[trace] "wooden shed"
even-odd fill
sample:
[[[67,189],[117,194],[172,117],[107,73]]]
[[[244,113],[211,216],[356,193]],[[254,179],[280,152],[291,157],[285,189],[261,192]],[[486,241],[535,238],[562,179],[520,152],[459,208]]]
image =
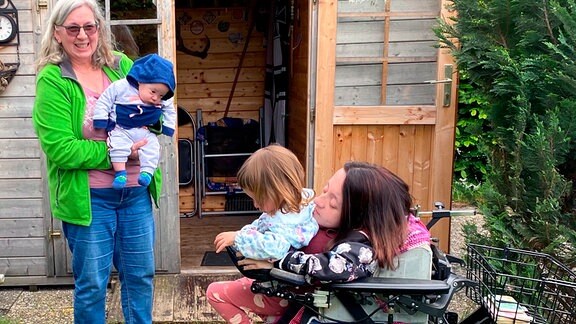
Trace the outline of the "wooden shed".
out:
[[[200,130],[230,119],[243,122],[256,121],[261,130],[257,140],[259,146],[278,141],[295,152],[307,170],[308,184],[318,192],[330,176],[347,160],[364,160],[383,165],[395,172],[409,184],[416,202],[424,210],[433,210],[435,201],[442,201],[450,208],[456,111],[456,77],[452,58],[447,50],[439,49],[432,29],[439,18],[445,19],[453,14],[445,8],[446,0],[172,0],[134,1],[134,6],[103,0],[108,20],[122,49],[134,58],[154,51],[175,62],[177,78],[176,100],[179,110],[178,137],[163,138],[161,167],[164,172],[165,185],[156,217],[157,230],[156,257],[158,273],[226,271],[232,268],[203,266],[199,263],[206,251],[213,250],[212,241],[218,231],[236,229],[255,218],[250,205],[230,186],[206,189],[234,177],[215,172],[211,158],[237,158],[222,164],[231,165],[249,154],[251,150],[229,151],[222,155],[209,150]],[[4,285],[58,284],[71,281],[68,251],[59,221],[52,219],[47,196],[44,159],[32,126],[31,115],[35,90],[35,60],[46,18],[55,0],[0,0],[0,16],[15,22],[16,33],[12,39],[0,43],[0,188],[0,273],[5,279]],[[441,222],[434,231],[444,249],[448,249],[449,222]],[[127,31],[132,35],[125,40],[122,33]]]

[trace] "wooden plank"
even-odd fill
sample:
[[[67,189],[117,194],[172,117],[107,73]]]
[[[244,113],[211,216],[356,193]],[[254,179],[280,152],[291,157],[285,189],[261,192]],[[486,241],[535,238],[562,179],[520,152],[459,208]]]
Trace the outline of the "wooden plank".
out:
[[[353,86],[357,87],[382,86],[382,64],[355,64],[345,65],[339,64],[336,66],[335,77],[335,87],[349,87]]]
[[[349,156],[351,160],[366,161],[367,159],[366,154],[367,156],[367,143],[369,140],[368,138],[367,127],[363,125],[356,125],[352,127],[352,135],[350,138],[351,144],[351,150]]]
[[[196,57],[180,53],[177,57],[178,63],[181,66],[194,66],[195,68],[207,70],[207,69],[220,68],[232,68],[236,69],[239,65],[241,56],[242,56],[241,52],[234,53],[212,53],[205,59],[199,59]],[[265,52],[261,51],[257,52],[246,53],[246,54],[242,62],[241,70],[248,68],[261,67],[265,66]]]
[[[382,165],[383,143],[383,139],[384,135],[383,131],[384,127],[382,126],[370,125],[366,127],[367,134],[366,157],[366,161],[372,163]]]
[[[202,99],[185,99],[179,100],[179,104],[195,111],[197,109],[202,109],[204,116],[203,118],[205,123],[224,117],[223,113],[226,109],[228,98],[206,98]],[[232,100],[228,116],[230,117],[249,118],[258,119],[258,109],[263,106],[263,98],[259,97],[239,97]],[[216,116],[216,119],[209,120],[207,119],[212,116]],[[254,116],[252,117],[246,117],[248,116]]]
[[[195,138],[195,129],[189,124],[183,126],[179,126],[178,131],[178,138],[186,138],[192,140]]]
[[[455,81],[450,84],[438,84],[436,87],[436,93],[437,99],[436,103],[438,111],[437,120],[433,134],[434,134],[432,166],[430,183],[432,188],[429,192],[428,205],[421,207],[425,210],[433,210],[433,201],[443,201],[448,209],[451,207],[454,148],[453,150],[455,132],[457,99],[457,81],[458,76],[455,72],[451,78]],[[450,242],[449,238],[450,228],[450,222],[446,219],[436,224],[432,230],[432,235],[440,238],[440,246],[443,251],[450,251]],[[437,77],[439,80],[445,78],[445,68],[447,64],[455,67],[454,58],[448,49],[439,49]],[[447,7],[449,1],[441,0],[441,18],[452,24],[451,17],[455,17],[455,12],[449,11]],[[444,107],[443,103],[444,99],[443,94],[444,87],[451,87],[452,96],[448,107]]]
[[[382,125],[405,124],[435,124],[436,110],[433,106],[373,106],[369,107],[363,106],[339,106],[334,108],[334,116],[333,123],[336,125],[351,124],[356,125],[360,124],[369,125]]]
[[[415,133],[416,127],[411,125],[406,126],[402,125],[404,126],[400,126],[399,135],[399,146],[398,157],[399,165],[396,174],[401,178],[408,184],[412,183],[414,168]]]
[[[37,138],[33,128],[31,118],[0,118],[0,138],[21,138],[19,139],[28,138]]]
[[[24,54],[5,54],[2,50],[2,54],[1,61],[4,63],[15,63],[20,62],[20,67],[19,65],[17,72],[16,70],[16,75],[35,75],[35,58],[34,54],[30,53]]]
[[[184,213],[189,213],[196,210],[196,206],[194,199],[195,200],[193,195],[188,195],[180,193],[179,198],[179,210],[181,214]]]
[[[417,84],[413,85],[395,85],[387,86],[387,93],[385,105],[431,105],[436,101],[435,92],[436,86],[431,84]]]
[[[417,84],[415,85],[392,85],[386,87],[386,101],[385,105],[432,105],[435,101],[435,85],[427,84]],[[334,89],[335,101],[335,106],[375,106],[381,104],[381,86],[363,86],[359,87],[353,86],[348,87],[337,87]]]
[[[16,159],[6,160],[0,159],[0,179],[21,178],[41,178],[41,165],[40,160],[36,159]]]
[[[34,54],[34,34],[31,32],[20,32],[19,34],[20,42],[20,46],[6,46],[2,48],[2,55],[7,54],[14,54],[18,53],[23,54]]]
[[[2,256],[7,258],[14,257],[40,257],[44,256],[45,250],[45,237],[40,237],[38,238],[0,238],[0,251],[2,251]]]
[[[177,148],[176,139],[163,136],[160,138],[161,154],[164,158],[159,162],[159,167],[163,172],[162,176],[163,180],[162,194],[159,203],[159,209],[155,211],[156,235],[155,253],[156,271],[165,271],[168,273],[178,273],[180,270],[180,237],[178,199],[177,154],[176,155]]]
[[[437,39],[433,31],[433,27],[436,26],[436,19],[424,19],[420,20],[390,20],[389,39],[390,42],[398,42],[402,41],[406,42],[413,41],[428,41],[432,40],[436,41]]]
[[[33,199],[0,199],[0,219],[21,217],[24,218],[43,218],[42,199],[38,198]]]
[[[224,211],[225,207],[226,200],[225,196],[221,195],[209,195],[202,199],[202,210],[205,211]]]
[[[191,83],[179,86],[178,90],[179,98],[184,99],[198,99],[214,97],[225,97],[230,95],[234,83]],[[262,97],[264,93],[264,82],[238,82],[234,90],[234,98],[239,97]]]
[[[383,82],[381,72],[382,67],[381,64],[338,64],[336,67],[336,78],[335,82],[337,87],[356,86],[355,87],[381,85]],[[421,63],[395,63],[388,64],[388,75],[386,85],[392,85],[420,84],[430,80],[435,80],[436,76],[436,62],[423,62]]]
[[[34,198],[42,198],[42,193],[43,183],[41,179],[20,179],[16,180],[8,179],[0,179],[0,199],[11,199]]]
[[[331,167],[335,170],[340,169],[344,163],[350,160],[351,151],[354,144],[351,140],[352,134],[352,126],[346,125],[340,126],[334,126],[334,137],[335,141],[334,145],[335,149],[333,159],[334,163]],[[325,185],[328,179],[326,179]]]
[[[380,18],[378,20],[368,21],[343,21],[343,19],[339,19],[336,37],[336,44],[363,43],[383,43],[385,35],[384,20]]]
[[[0,138],[0,159],[19,158],[40,158],[41,151],[37,139],[22,139],[18,138],[8,139],[4,139]]]
[[[2,94],[2,96],[8,96],[6,97],[15,96],[19,96],[23,94],[30,94],[35,93],[35,76],[27,75],[16,75],[11,81]]]
[[[428,58],[433,57],[436,61],[437,57],[437,48],[433,47],[437,44],[437,40],[428,40],[426,41],[402,42],[404,41],[389,42],[388,51],[388,57],[392,58],[405,57],[417,57]]]
[[[15,8],[20,11],[21,10],[31,10],[33,7],[32,0],[12,0],[13,3]]]
[[[390,10],[393,12],[429,12],[439,17],[441,7],[440,6],[440,1],[435,1],[437,0],[432,1],[412,0],[404,0],[400,1],[390,1]]]
[[[219,323],[223,320],[213,309],[208,303],[206,297],[206,289],[209,284],[213,282],[234,280],[242,276],[236,271],[227,271],[224,273],[217,273],[210,275],[188,275],[184,274],[174,275],[156,275],[154,279],[155,295],[153,309],[153,318],[154,322],[194,323],[201,322]],[[117,283],[112,286],[111,297],[107,314],[107,322],[112,323],[121,323],[124,321],[122,313],[120,297],[120,284]],[[170,314],[161,312],[169,308],[173,309]],[[167,299],[170,295],[169,290],[172,290],[172,298]],[[158,291],[166,294],[161,295]],[[256,321],[256,317],[251,318]]]
[[[222,68],[220,69],[214,68],[206,70],[200,69],[193,69],[189,68],[187,69],[178,69],[178,82],[183,83],[208,83],[229,82],[233,82],[236,74],[236,68]],[[245,67],[242,68],[238,78],[238,82],[263,82],[265,74],[265,67]]]
[[[221,53],[237,53],[242,51],[245,43],[243,42],[234,43],[230,41],[227,36],[223,37],[219,35],[221,37],[209,37],[210,45],[208,52],[207,60],[210,60],[211,55]],[[182,36],[186,48],[195,51],[203,51],[207,44],[207,41],[204,35],[195,35],[184,33]],[[253,33],[248,43],[247,53],[257,52],[261,52],[265,51],[264,43],[265,39],[261,33]],[[186,55],[183,53],[178,51],[178,55]],[[178,58],[178,62],[180,65],[180,59]],[[196,58],[197,60],[201,60],[200,58]]]
[[[194,314],[198,314],[198,298],[196,294],[196,287],[194,281],[194,277],[190,276],[185,276],[181,275],[176,278],[177,282],[176,288],[177,290],[178,298],[175,298],[173,302],[173,320],[176,321],[184,321],[184,322],[193,320]]]
[[[0,232],[0,238],[17,238],[44,237],[43,219],[37,218],[27,218],[20,217],[11,219],[5,218],[0,218],[0,229],[2,229]],[[13,215],[16,217],[19,215]]]
[[[217,20],[211,24],[207,24],[203,18],[203,14],[208,10],[204,9],[197,9],[193,10],[179,9],[178,12],[181,13],[178,17],[182,17],[184,14],[188,14],[195,19],[202,21],[204,28],[200,35],[193,34],[190,30],[191,26],[190,23],[181,25],[181,35],[184,39],[189,38],[200,38],[207,36],[210,38],[217,38],[232,34],[240,33],[241,37],[245,38],[247,34],[249,26],[246,20],[241,20],[233,19],[228,15],[218,16]],[[227,19],[229,23],[229,29],[225,32],[218,31],[218,22],[222,21]],[[255,30],[253,35],[262,34]]]
[[[410,186],[414,200],[414,205],[427,205],[428,193],[430,190],[430,177],[432,149],[433,143],[432,145],[433,134],[432,136],[433,125],[428,126],[420,126],[416,128],[415,142],[413,182]]]
[[[32,113],[32,109],[34,102],[34,97],[8,97],[3,94],[0,98],[0,118],[11,117],[31,117]]]
[[[388,64],[388,70],[387,85],[420,84],[432,80],[436,80],[436,62],[423,62],[421,63],[392,63]]]
[[[380,12],[384,11],[386,1],[356,1],[342,0],[338,0],[337,4],[339,13],[350,12],[362,12],[366,13],[373,12]]]
[[[0,260],[0,272],[6,275],[11,277],[18,276],[46,276],[46,265],[47,261],[45,257],[22,257],[6,258],[2,257]]]
[[[398,173],[399,155],[399,151],[404,148],[400,147],[400,126],[389,126],[384,128],[383,140],[382,141],[384,147],[383,148],[382,165],[384,166],[394,173]]]
[[[154,298],[153,317],[155,321],[168,322],[173,320],[173,305],[175,298],[175,292],[177,294],[178,282],[175,275],[173,276],[163,275],[165,276],[157,276],[154,281]]]
[[[329,121],[333,119],[333,110],[335,98],[334,90],[335,70],[335,57],[337,22],[337,1],[333,0],[319,0],[318,5],[317,23],[318,29],[317,34],[316,71],[313,72],[319,81],[315,86],[316,90],[315,94],[315,117],[314,150],[313,154],[314,158],[314,188],[317,192],[321,192],[321,189],[335,171],[335,165],[337,162],[334,157],[330,152],[334,152],[338,143],[335,139],[335,131],[333,126]]]

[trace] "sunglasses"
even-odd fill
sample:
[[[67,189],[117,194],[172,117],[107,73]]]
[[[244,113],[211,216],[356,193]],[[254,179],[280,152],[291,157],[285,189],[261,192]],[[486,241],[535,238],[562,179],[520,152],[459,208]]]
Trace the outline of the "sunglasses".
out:
[[[68,36],[75,37],[79,34],[81,29],[83,29],[86,35],[90,36],[95,34],[98,30],[99,26],[97,23],[90,23],[92,24],[87,24],[83,26],[71,25],[72,26],[57,25],[57,27],[61,27],[65,29],[67,33]]]

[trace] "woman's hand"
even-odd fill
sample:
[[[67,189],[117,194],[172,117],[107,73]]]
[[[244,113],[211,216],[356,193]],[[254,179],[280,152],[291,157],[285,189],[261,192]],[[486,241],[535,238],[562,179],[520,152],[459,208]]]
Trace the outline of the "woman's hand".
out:
[[[136,160],[138,159],[138,150],[143,146],[147,144],[147,139],[143,139],[139,141],[134,143],[131,148],[131,154],[129,155],[129,159]]]
[[[214,244],[216,248],[216,253],[220,253],[219,252],[224,250],[227,246],[230,246],[234,244],[235,238],[238,232],[234,231],[228,231],[230,232],[225,232],[219,233],[216,237],[214,241]]]
[[[269,262],[266,260],[245,259],[244,259],[239,261],[238,260],[238,265],[243,267],[244,270],[248,270],[267,269],[272,269],[273,267],[273,263]]]

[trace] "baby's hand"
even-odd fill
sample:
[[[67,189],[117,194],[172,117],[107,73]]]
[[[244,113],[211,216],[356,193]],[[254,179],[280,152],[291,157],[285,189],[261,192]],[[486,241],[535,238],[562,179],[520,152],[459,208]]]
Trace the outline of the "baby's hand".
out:
[[[223,232],[218,234],[215,239],[214,242],[216,249],[216,253],[218,253],[222,251],[228,246],[232,246],[234,243],[237,232],[235,231],[231,231],[227,232]]]

